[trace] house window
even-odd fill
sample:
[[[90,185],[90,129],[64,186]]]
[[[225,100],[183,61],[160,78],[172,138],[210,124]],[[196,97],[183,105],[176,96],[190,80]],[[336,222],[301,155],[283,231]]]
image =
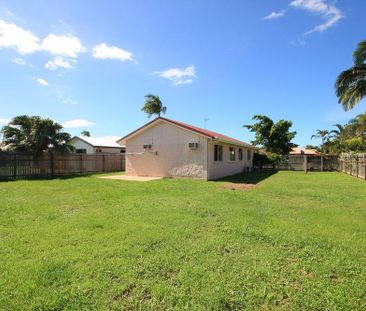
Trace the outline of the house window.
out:
[[[86,149],[76,149],[76,151],[75,152],[79,154],[86,154]]]
[[[238,150],[238,157],[241,162],[243,159],[243,151],[240,147]]]
[[[223,159],[223,146],[221,145],[214,145],[214,160],[215,162],[220,161],[224,160]]]
[[[236,151],[234,147],[230,147],[229,149],[230,157],[230,161],[235,161],[236,159]]]
[[[97,148],[96,151],[96,153],[102,153],[102,149]]]
[[[251,159],[251,151],[249,148],[247,151],[247,160],[250,161]]]
[[[125,153],[125,149],[121,149],[120,152],[121,153]]]

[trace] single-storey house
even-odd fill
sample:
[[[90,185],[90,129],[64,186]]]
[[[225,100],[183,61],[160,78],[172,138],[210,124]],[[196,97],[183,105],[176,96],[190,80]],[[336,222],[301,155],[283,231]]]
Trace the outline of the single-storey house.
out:
[[[84,136],[80,137],[79,136],[75,136],[70,140],[70,144],[75,148],[75,153],[88,154],[99,154],[114,153],[112,154],[121,153],[125,153],[125,147],[120,145],[116,141],[117,137],[113,136],[99,137],[88,137]]]
[[[164,177],[188,177],[207,180],[211,180],[220,178],[251,170],[253,163],[253,154],[255,147],[249,144],[221,134],[162,117],[159,117],[153,120],[118,140],[118,143],[126,146],[126,175],[139,176]]]

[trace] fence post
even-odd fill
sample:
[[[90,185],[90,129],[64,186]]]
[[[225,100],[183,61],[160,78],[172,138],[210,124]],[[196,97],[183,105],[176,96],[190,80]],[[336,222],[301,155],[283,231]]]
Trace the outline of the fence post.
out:
[[[321,154],[321,172],[323,172],[323,154]]]
[[[358,154],[356,156],[356,176],[358,179],[359,175],[359,167]]]
[[[51,175],[53,178],[54,174],[54,155],[55,154],[51,153],[51,164],[50,162],[51,166]]]
[[[364,154],[363,153],[363,158],[364,172],[364,180],[366,180],[366,155]]]
[[[80,154],[80,172],[82,175],[83,171],[83,156],[84,155]]]
[[[307,173],[307,155],[304,155],[304,171],[306,175]]]
[[[103,168],[102,169],[104,173],[105,171],[105,154],[102,155],[103,163]]]
[[[13,179],[16,180],[17,171],[16,162],[16,153],[14,153],[13,156]]]

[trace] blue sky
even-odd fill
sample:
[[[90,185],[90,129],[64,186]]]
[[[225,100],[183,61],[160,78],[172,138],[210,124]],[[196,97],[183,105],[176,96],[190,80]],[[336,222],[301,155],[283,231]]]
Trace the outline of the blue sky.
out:
[[[146,93],[158,94],[168,108],[166,117],[203,127],[207,117],[207,128],[249,142],[254,136],[241,126],[250,123],[253,114],[264,114],[276,120],[283,118],[292,120],[297,134],[295,142],[301,145],[317,142],[310,139],[315,130],[329,128],[335,123],[344,123],[350,118],[366,110],[365,100],[350,112],[344,112],[338,104],[333,85],[338,73],[352,65],[352,53],[356,46],[366,35],[360,31],[366,9],[366,2],[357,0],[286,0],[168,1],[0,1],[0,124],[19,114],[39,115],[52,118],[63,124],[70,133],[79,134],[81,130],[89,130],[93,136],[122,136],[149,120],[140,110]]]

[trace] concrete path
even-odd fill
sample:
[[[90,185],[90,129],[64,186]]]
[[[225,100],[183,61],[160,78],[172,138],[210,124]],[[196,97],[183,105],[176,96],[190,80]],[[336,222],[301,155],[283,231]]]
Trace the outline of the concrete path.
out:
[[[152,177],[136,176],[118,175],[113,176],[113,175],[111,176],[102,176],[97,178],[110,179],[120,180],[131,181],[149,181],[162,179],[162,177]]]

